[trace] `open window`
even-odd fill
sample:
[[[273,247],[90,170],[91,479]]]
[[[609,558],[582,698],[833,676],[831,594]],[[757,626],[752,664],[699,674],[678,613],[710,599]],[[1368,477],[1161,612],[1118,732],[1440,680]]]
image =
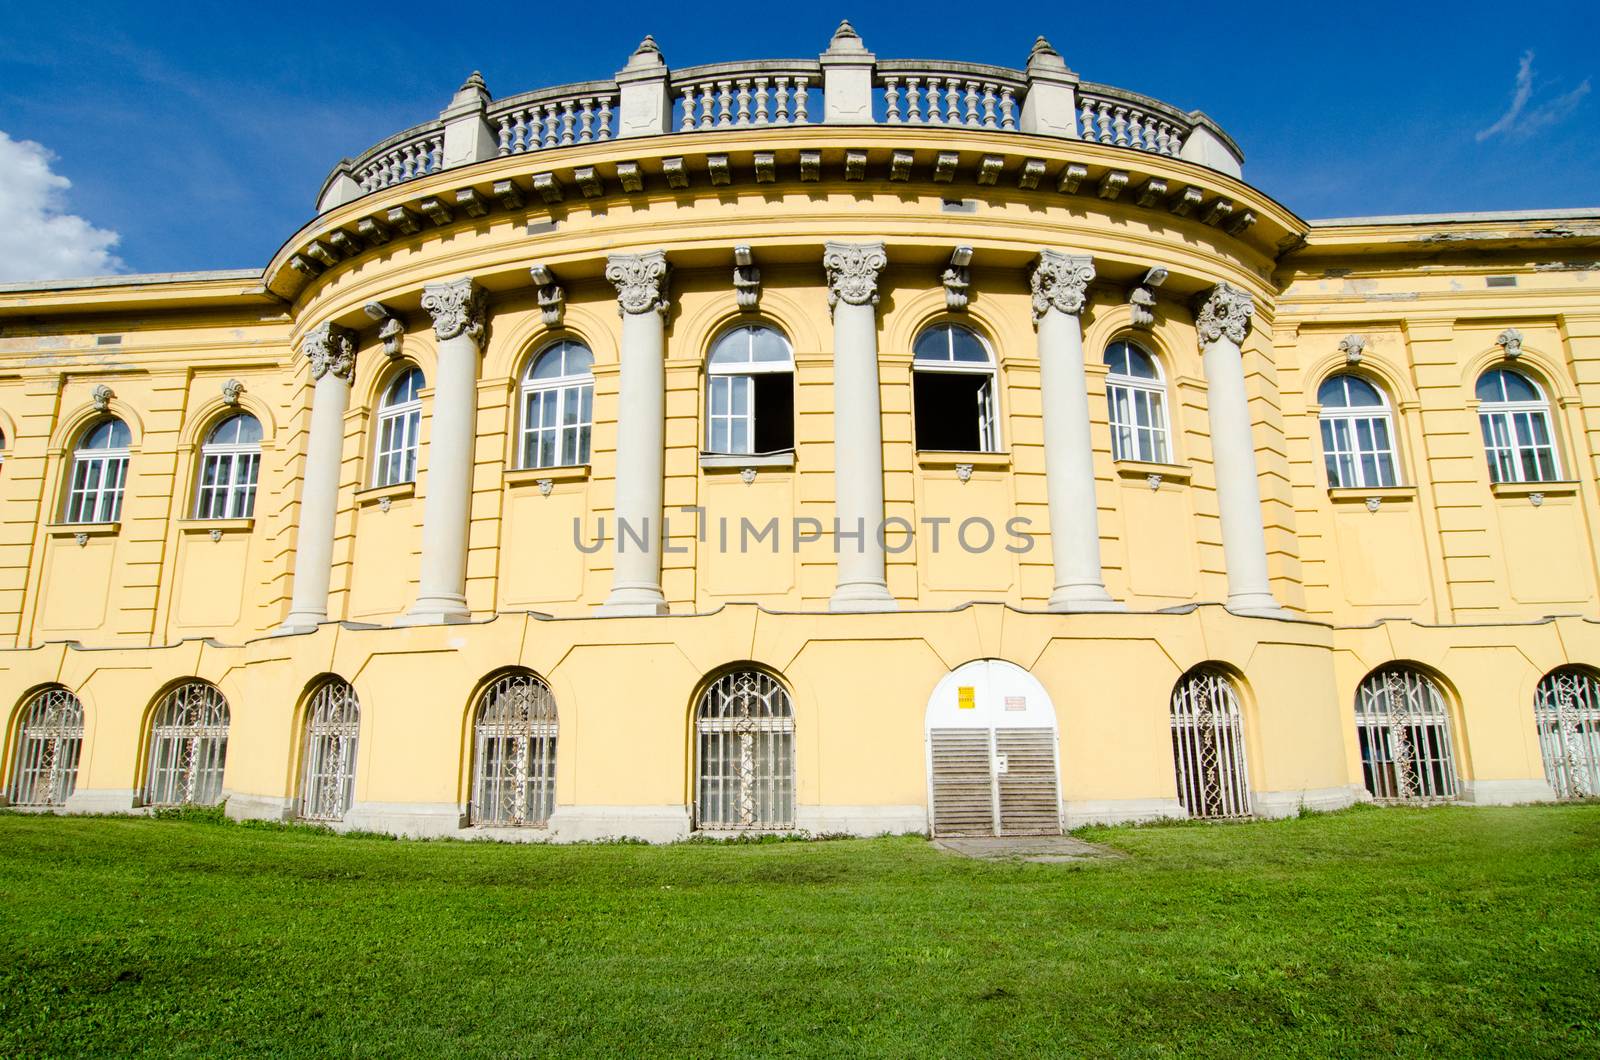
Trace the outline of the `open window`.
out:
[[[1103,360],[1109,369],[1106,383],[1109,418],[1114,459],[1165,464],[1170,460],[1164,383],[1156,359],[1138,345],[1127,341],[1116,341],[1107,347]]]
[[[924,451],[996,452],[999,448],[995,363],[986,343],[970,330],[959,325],[943,324],[928,328],[919,335],[913,346],[913,392],[916,447]]]
[[[415,481],[420,429],[421,402],[420,393],[425,385],[423,373],[413,365],[398,374],[384,391],[378,414],[378,438],[373,486],[380,487]]]
[[[713,345],[707,362],[707,453],[749,455],[784,452],[794,447],[794,361],[789,341],[775,329],[761,325],[742,325],[722,334]]]

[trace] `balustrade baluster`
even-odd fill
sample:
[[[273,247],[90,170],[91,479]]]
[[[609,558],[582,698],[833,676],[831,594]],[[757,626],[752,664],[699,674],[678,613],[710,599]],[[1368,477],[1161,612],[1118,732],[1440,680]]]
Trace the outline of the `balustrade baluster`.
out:
[[[600,97],[599,123],[597,135],[597,139],[601,141],[609,141],[612,136],[612,97],[608,95]]]
[[[733,98],[731,90],[731,81],[726,80],[718,82],[718,107],[716,128],[727,128],[733,126]]]
[[[978,84],[970,80],[965,83],[965,92],[964,96],[965,110],[963,117],[963,124],[969,127],[978,127],[980,123],[978,108],[979,101]]]
[[[578,139],[578,143],[590,143],[593,139],[594,99],[590,97],[581,98],[579,115],[580,119]]]
[[[962,125],[960,107],[961,96],[958,78],[946,78],[945,82],[946,86],[946,125]]]
[[[1114,143],[1118,146],[1127,146],[1128,142],[1126,131],[1126,108],[1120,106],[1116,108],[1114,126],[1115,132]]]
[[[1129,112],[1129,135],[1132,146],[1140,150],[1145,150],[1142,120],[1142,112],[1135,109]]]
[[[999,128],[996,111],[995,85],[986,82],[983,86],[983,127],[987,129],[995,129]]]
[[[1009,86],[1001,88],[1001,98],[1002,128],[1007,131],[1015,131],[1016,127],[1015,102],[1013,90]]]
[[[702,85],[701,108],[701,114],[698,128],[702,130],[708,130],[714,127],[714,110],[715,104],[714,83],[708,82]]]
[[[569,100],[562,103],[562,130],[560,142],[562,146],[571,145],[574,141],[575,106],[573,101]]]
[[[498,141],[497,154],[502,157],[511,153],[510,143],[511,139],[511,124],[509,115],[501,115],[498,120]]]
[[[747,78],[737,80],[737,115],[735,120],[737,127],[748,127],[751,123],[751,113],[750,109],[751,101],[751,81]]]
[[[687,132],[694,130],[695,120],[695,103],[696,95],[694,85],[686,85],[682,91],[682,115],[680,123],[680,131]]]
[[[545,117],[545,124],[544,146],[549,149],[557,146],[559,142],[557,130],[558,126],[558,106],[554,103],[549,103],[544,105]]]
[[[807,109],[808,102],[807,97],[809,78],[803,76],[796,79],[796,90],[794,124],[806,124],[808,120]]]
[[[921,78],[907,77],[907,124],[922,124],[919,89]]]
[[[774,123],[780,125],[788,124],[789,119],[788,112],[789,104],[788,100],[790,79],[786,77],[779,77],[776,82],[777,86],[776,91]]]
[[[402,159],[399,176],[399,180],[403,182],[412,178],[416,175],[414,167],[415,163],[415,148],[409,144],[402,148],[401,159]]]
[[[769,79],[764,77],[757,77],[755,84],[754,125],[763,126],[769,124],[768,103],[768,91]]]
[[[1099,106],[1098,124],[1099,128],[1099,139],[1101,143],[1112,143],[1111,121],[1112,110],[1109,103],[1102,102]]]
[[[927,96],[928,123],[933,124],[943,124],[942,97],[940,90],[941,79],[937,77],[928,77],[926,90]]]
[[[884,82],[886,111],[885,116],[885,124],[901,124],[901,119],[899,104],[899,97],[898,78],[892,77],[885,77]]]

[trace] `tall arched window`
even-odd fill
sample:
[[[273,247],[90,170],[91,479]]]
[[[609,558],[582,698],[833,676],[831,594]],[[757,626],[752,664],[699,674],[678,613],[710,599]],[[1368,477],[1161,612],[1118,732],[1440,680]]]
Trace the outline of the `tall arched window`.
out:
[[[1564,667],[1546,675],[1538,685],[1535,702],[1535,718],[1546,777],[1559,798],[1600,797],[1600,681],[1592,671],[1578,667]]]
[[[554,809],[558,718],[556,704],[550,689],[538,676],[524,669],[502,675],[482,693],[476,710],[474,728],[474,778],[469,820],[479,825],[544,827]]]
[[[203,681],[188,681],[167,693],[153,715],[145,804],[155,806],[211,805],[220,800],[227,749],[230,711],[220,690]]]
[[[209,432],[201,450],[201,468],[196,507],[196,519],[240,519],[252,517],[259,473],[262,429],[256,417],[247,413],[237,413],[224,419]]]
[[[404,370],[387,387],[381,400],[378,417],[378,439],[373,486],[386,486],[415,481],[420,427],[421,405],[420,392],[426,384],[421,370],[413,366]]]
[[[720,454],[755,454],[781,452],[794,448],[794,363],[789,341],[774,328],[758,325],[742,325],[722,334],[712,346],[707,363],[707,405],[706,452]]]
[[[920,450],[978,452],[995,452],[999,446],[996,370],[988,345],[973,331],[955,324],[937,324],[922,331],[913,344],[913,392],[916,447]]]
[[[795,762],[793,709],[789,695],[780,682],[761,671],[743,670],[727,673],[713,681],[701,696],[696,715],[697,751],[695,821],[697,828],[715,830],[788,829],[795,825]]]
[[[84,731],[84,716],[81,704],[74,694],[61,686],[42,690],[31,697],[21,712],[18,728],[14,771],[8,797],[14,806],[62,806],[75,789]]]
[[[321,683],[307,706],[299,812],[301,819],[320,821],[341,821],[352,803],[359,734],[360,712],[355,689],[340,678],[328,678]]]
[[[127,474],[131,434],[125,423],[118,419],[104,419],[86,431],[75,448],[71,481],[64,520],[69,523],[111,523],[119,520]]]
[[[1165,387],[1156,359],[1140,347],[1127,341],[1116,341],[1106,349],[1104,360],[1109,369],[1106,386],[1114,459],[1167,464],[1169,458],[1168,430],[1165,404]]]
[[[530,363],[522,384],[521,466],[527,468],[582,465],[590,461],[594,382],[592,374],[593,355],[585,345],[571,340],[560,340],[543,349]]]
[[[1383,392],[1361,377],[1349,374],[1337,374],[1323,382],[1318,391],[1321,433],[1328,481],[1331,488],[1370,488],[1391,487],[1398,484],[1391,408]]]
[[[1234,685],[1225,673],[1210,667],[1199,667],[1184,674],[1172,691],[1170,718],[1179,800],[1192,818],[1224,818],[1248,816],[1251,812],[1242,715]]]
[[[1560,478],[1559,458],[1554,444],[1548,402],[1538,384],[1520,372],[1498,367],[1485,372],[1478,380],[1475,392],[1478,399],[1480,424],[1492,482],[1519,482],[1554,481]]]
[[[1366,788],[1375,799],[1386,801],[1426,802],[1455,798],[1459,789],[1447,708],[1441,691],[1429,677],[1409,667],[1394,665],[1373,672],[1360,685],[1356,701],[1356,720]]]

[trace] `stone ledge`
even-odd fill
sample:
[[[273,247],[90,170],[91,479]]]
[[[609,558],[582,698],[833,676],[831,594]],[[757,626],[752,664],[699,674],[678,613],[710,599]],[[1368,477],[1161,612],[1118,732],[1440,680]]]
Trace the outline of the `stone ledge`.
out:
[[[1557,801],[1557,795],[1545,779],[1513,779],[1509,780],[1466,780],[1462,782],[1460,801],[1465,804],[1485,806],[1490,805],[1510,805]]]
[[[1165,799],[1143,799],[1093,800],[1068,801],[1063,804],[1063,830],[1068,831],[1087,825],[1111,825],[1144,822],[1166,819],[1188,819],[1189,815],[1177,798]]]
[[[1370,801],[1370,796],[1358,785],[1301,790],[1252,792],[1250,799],[1253,816],[1269,819],[1297,816],[1302,807],[1312,811],[1323,812],[1343,809],[1362,801]]]

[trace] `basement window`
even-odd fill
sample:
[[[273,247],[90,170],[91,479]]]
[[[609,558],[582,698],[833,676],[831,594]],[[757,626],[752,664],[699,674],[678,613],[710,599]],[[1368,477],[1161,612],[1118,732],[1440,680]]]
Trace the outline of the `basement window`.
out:
[[[998,430],[996,400],[996,378],[993,358],[986,343],[971,330],[954,324],[941,324],[926,329],[914,342],[913,387],[916,448],[923,451],[998,452]]]

